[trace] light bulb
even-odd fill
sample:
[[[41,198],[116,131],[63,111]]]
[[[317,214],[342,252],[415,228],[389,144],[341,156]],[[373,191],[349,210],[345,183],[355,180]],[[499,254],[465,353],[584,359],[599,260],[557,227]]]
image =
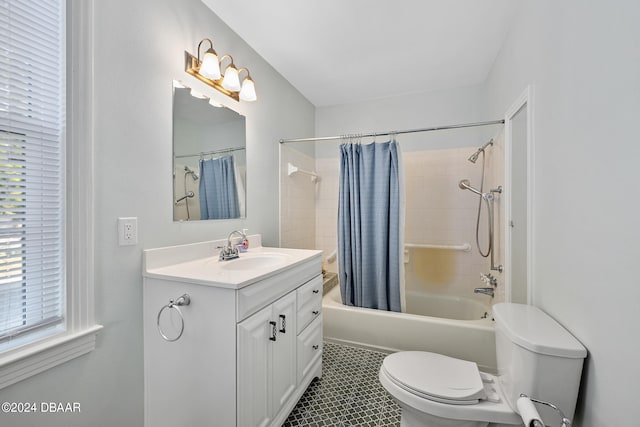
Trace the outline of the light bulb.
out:
[[[241,100],[247,101],[251,102],[256,100],[257,98],[255,90],[255,86],[253,81],[250,77],[246,77],[243,81],[241,90],[239,96]]]
[[[234,92],[240,91],[241,87],[240,85],[238,71],[232,62],[226,69],[222,83],[223,87],[228,90]]]
[[[209,98],[205,95],[193,89],[191,89],[190,92],[191,96],[192,96],[198,99],[205,99]]]
[[[207,78],[213,80],[217,80],[221,78],[220,68],[219,66],[218,57],[215,51],[210,48],[205,53],[200,67],[198,73]]]

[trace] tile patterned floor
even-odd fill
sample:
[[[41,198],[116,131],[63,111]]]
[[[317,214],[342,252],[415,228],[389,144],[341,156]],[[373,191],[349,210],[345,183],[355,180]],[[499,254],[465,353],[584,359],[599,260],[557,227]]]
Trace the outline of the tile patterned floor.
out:
[[[323,377],[313,381],[284,424],[285,427],[294,426],[314,427],[320,426],[400,426],[400,409],[380,384],[378,378],[378,371],[386,354],[378,352],[325,342],[323,350]]]

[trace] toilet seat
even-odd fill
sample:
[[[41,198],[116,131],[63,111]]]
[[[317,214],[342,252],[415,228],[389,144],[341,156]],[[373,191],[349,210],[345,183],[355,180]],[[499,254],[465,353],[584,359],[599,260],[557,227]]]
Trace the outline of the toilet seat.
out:
[[[462,360],[435,353],[412,351],[393,353],[385,358],[382,365],[382,369],[389,379],[396,385],[413,394],[432,401],[455,405],[474,405],[487,398],[482,379],[476,363]]]
[[[419,352],[399,352],[387,356],[380,369],[379,376],[380,383],[399,404],[403,411],[408,410],[452,420],[471,420],[514,425],[521,425],[522,419],[507,403],[497,377],[478,371],[477,365],[470,368],[464,361],[433,353]],[[443,378],[449,378],[450,373],[469,379],[472,386],[476,380],[484,386],[486,398],[482,397],[482,392],[475,386],[471,388],[465,387],[466,391],[455,389],[455,382],[450,383],[444,382],[444,387],[433,387],[424,384],[418,385],[421,381],[415,379],[424,377],[416,367],[427,363],[436,370],[442,368]],[[418,353],[423,355],[403,356],[407,353]],[[472,397],[460,398],[465,395]]]

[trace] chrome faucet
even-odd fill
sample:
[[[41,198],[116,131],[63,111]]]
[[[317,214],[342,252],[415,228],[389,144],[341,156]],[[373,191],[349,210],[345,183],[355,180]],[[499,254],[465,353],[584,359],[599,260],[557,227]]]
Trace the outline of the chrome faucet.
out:
[[[479,293],[483,294],[488,295],[493,298],[494,296],[494,288],[492,287],[481,288],[483,287],[479,288],[476,288],[474,289],[474,293]]]
[[[241,235],[242,239],[246,239],[246,234],[239,230],[235,230],[230,233],[228,237],[226,246],[220,248],[219,259],[221,261],[225,261],[234,259],[239,258],[239,254],[238,250],[236,246],[232,245],[232,237],[236,234]]]

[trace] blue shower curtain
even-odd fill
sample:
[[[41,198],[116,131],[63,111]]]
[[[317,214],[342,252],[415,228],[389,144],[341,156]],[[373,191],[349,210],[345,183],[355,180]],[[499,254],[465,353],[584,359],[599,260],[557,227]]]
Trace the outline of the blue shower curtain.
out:
[[[344,144],[340,146],[341,158],[338,223],[338,246],[340,286],[343,304],[347,305],[401,312],[400,280],[400,194],[398,148],[394,141],[385,143],[375,143],[366,145],[354,144]]]
[[[219,219],[240,218],[240,213],[235,175],[234,158],[230,155],[214,159],[200,160],[199,164],[200,174],[199,192],[200,202],[201,219]]]

